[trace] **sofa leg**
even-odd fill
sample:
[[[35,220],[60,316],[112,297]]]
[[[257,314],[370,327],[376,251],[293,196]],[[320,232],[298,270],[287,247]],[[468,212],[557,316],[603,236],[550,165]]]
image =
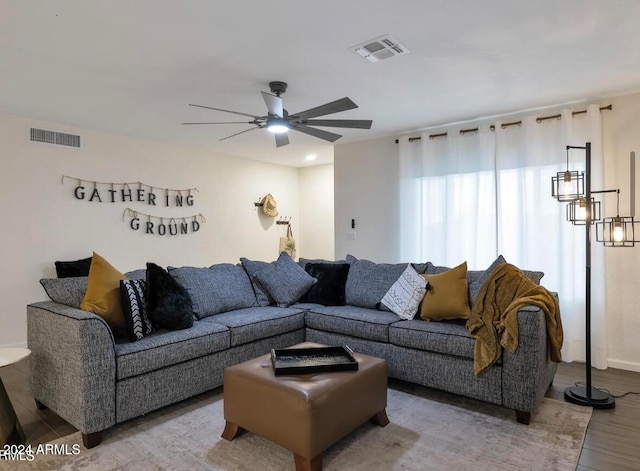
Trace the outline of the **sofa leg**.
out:
[[[517,422],[525,425],[529,425],[531,416],[531,412],[523,411],[516,410],[516,418]]]
[[[47,408],[47,406],[41,402],[36,399],[35,400],[36,406],[38,410],[46,410]]]
[[[93,448],[101,443],[103,436],[103,431],[100,431],[87,434],[82,433],[83,446],[87,449]]]

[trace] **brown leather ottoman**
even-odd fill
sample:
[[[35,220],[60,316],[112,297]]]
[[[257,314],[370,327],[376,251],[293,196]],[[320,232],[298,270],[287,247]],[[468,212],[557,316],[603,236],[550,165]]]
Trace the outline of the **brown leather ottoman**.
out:
[[[232,440],[245,430],[264,437],[293,452],[296,470],[322,470],[323,452],[331,445],[368,420],[382,426],[389,424],[385,411],[387,400],[387,366],[385,360],[357,353],[353,354],[358,362],[358,371],[349,371],[275,377],[269,354],[226,368],[224,372],[224,415],[226,423],[222,438]],[[318,347],[324,345],[306,342],[290,348]]]

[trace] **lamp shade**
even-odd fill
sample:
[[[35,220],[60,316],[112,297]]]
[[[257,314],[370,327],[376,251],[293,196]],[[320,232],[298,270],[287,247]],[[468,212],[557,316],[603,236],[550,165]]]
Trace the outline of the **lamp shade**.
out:
[[[633,217],[628,217],[614,216],[616,217],[605,218],[596,224],[596,240],[603,243],[606,247],[634,247],[635,243],[635,239],[634,228],[635,226]]]
[[[586,224],[587,218],[589,215],[591,222],[600,221],[601,217],[600,202],[591,197],[591,207],[590,212],[586,202],[586,198],[582,197],[572,201],[567,204],[567,221],[568,221],[575,225],[582,225]]]
[[[572,171],[566,170],[568,171],[558,172],[556,176],[552,178],[552,197],[561,202],[565,202],[572,201],[584,196],[584,172]]]

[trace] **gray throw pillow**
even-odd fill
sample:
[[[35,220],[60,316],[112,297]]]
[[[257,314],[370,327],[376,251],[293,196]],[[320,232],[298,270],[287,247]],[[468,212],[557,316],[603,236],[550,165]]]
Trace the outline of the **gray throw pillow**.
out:
[[[41,279],[40,283],[49,297],[52,301],[72,307],[79,308],[88,287],[88,277],[71,277],[63,278]]]
[[[249,278],[242,266],[226,263],[213,265],[209,268],[188,267],[170,268],[169,272],[174,279],[188,291],[193,304],[193,314],[199,319],[220,313],[256,306],[256,298]]]
[[[268,292],[279,307],[287,307],[298,301],[317,281],[298,265],[286,252],[282,252],[277,261],[269,264],[255,274],[256,279]]]
[[[276,303],[273,300],[266,289],[259,283],[255,277],[256,273],[270,265],[270,262],[258,261],[254,261],[243,257],[239,260],[250,279],[252,284],[257,301],[257,305],[263,307],[270,306]]]

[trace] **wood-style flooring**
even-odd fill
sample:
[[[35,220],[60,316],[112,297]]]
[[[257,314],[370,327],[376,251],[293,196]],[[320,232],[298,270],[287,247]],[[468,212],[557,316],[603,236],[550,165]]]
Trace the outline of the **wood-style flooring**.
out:
[[[613,471],[640,470],[640,395],[628,395],[616,400],[616,408],[607,410],[594,410],[587,432],[577,471]],[[75,428],[49,410],[42,411],[37,409],[28,388],[28,358],[20,362],[0,369],[0,374],[27,437],[27,443],[34,445],[44,443],[75,432]],[[619,395],[628,391],[640,392],[640,373],[611,369],[603,371],[594,369],[592,378],[594,387],[605,388],[615,395]],[[584,364],[576,363],[562,363],[559,367],[554,383],[547,393],[548,397],[563,400],[564,389],[584,380]],[[427,387],[421,394],[429,394]]]

